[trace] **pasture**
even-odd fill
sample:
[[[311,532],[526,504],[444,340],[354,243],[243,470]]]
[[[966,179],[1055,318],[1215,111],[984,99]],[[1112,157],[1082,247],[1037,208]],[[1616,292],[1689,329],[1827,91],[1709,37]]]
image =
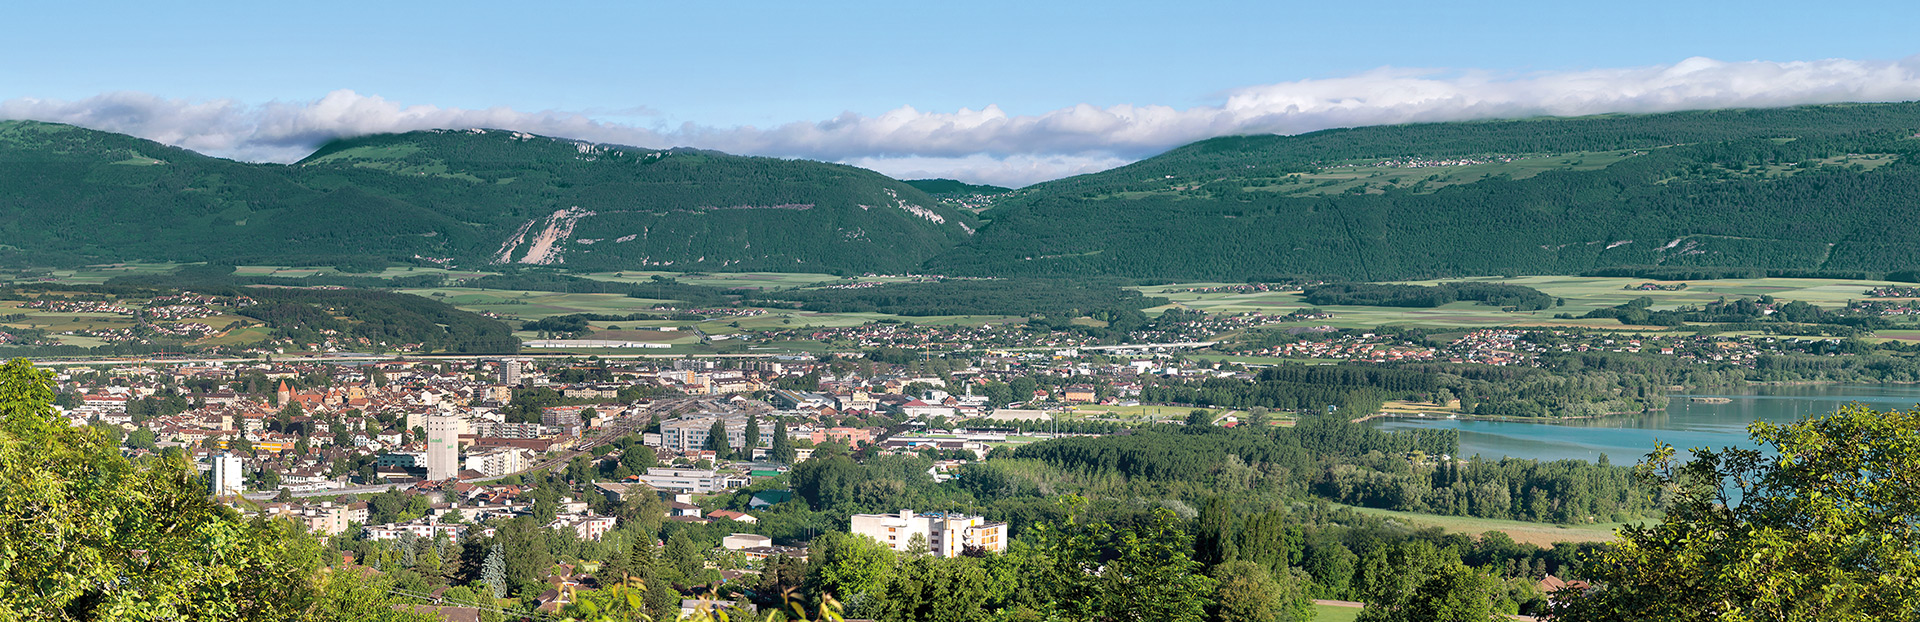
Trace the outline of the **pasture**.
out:
[[[1329,319],[1300,321],[1298,326],[1331,326],[1339,328],[1367,328],[1388,325],[1477,328],[1503,326],[1625,328],[1614,319],[1557,319],[1552,316],[1563,313],[1578,316],[1596,309],[1620,305],[1643,296],[1653,300],[1653,309],[1666,310],[1688,305],[1705,305],[1719,299],[1770,295],[1782,301],[1800,300],[1829,309],[1844,307],[1848,301],[1867,298],[1865,291],[1871,287],[1908,284],[1863,280],[1777,278],[1686,281],[1688,288],[1676,291],[1645,291],[1628,288],[1655,281],[1647,279],[1616,277],[1534,276],[1526,277],[1481,277],[1403,282],[1418,285],[1433,285],[1445,282],[1489,282],[1527,286],[1565,300],[1564,307],[1530,312],[1506,312],[1497,307],[1466,301],[1430,308],[1347,306],[1334,305],[1315,307],[1334,315]],[[1147,296],[1168,298],[1171,304],[1146,310],[1151,314],[1177,308],[1199,310],[1211,313],[1246,313],[1282,314],[1310,307],[1299,292],[1186,292],[1173,290],[1241,285],[1236,283],[1183,283],[1132,287]]]
[[[1205,410],[1213,417],[1217,418],[1228,412],[1224,409],[1169,406],[1140,405],[1130,406],[1115,406],[1092,404],[1081,404],[1072,409],[1073,418],[1113,418],[1131,421],[1184,421],[1190,412],[1197,410]]]
[[[45,269],[34,269],[0,272],[0,282],[47,282],[82,285],[102,284],[109,279],[119,276],[159,274],[171,273],[181,264],[165,263],[146,263],[132,262],[124,263],[94,265],[77,268]]]
[[[1477,535],[1490,531],[1499,531],[1507,534],[1517,542],[1549,547],[1558,542],[1606,542],[1614,539],[1614,532],[1624,524],[1618,523],[1599,523],[1583,525],[1561,525],[1510,520],[1426,514],[1349,506],[1358,513],[1383,517],[1413,528],[1438,527],[1448,532]]]
[[[1313,622],[1355,622],[1363,608],[1357,607],[1339,606],[1320,603],[1313,604],[1314,609]]]

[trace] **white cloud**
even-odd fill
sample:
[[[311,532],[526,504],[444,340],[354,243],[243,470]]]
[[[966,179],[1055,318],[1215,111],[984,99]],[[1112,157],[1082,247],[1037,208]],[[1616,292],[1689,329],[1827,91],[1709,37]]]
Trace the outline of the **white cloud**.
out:
[[[736,153],[842,161],[902,176],[927,175],[1014,186],[1123,164],[1187,142],[1224,134],[1297,133],[1335,127],[1493,118],[1920,99],[1920,56],[1899,61],[1826,60],[1798,62],[1727,62],[1695,57],[1671,65],[1514,75],[1483,72],[1385,68],[1352,76],[1255,86],[1229,92],[1219,105],[1177,109],[1159,105],[1076,106],[1033,115],[1014,115],[995,107],[928,113],[906,106],[875,116],[845,114],[832,119],[767,127],[649,127],[598,120],[589,114],[557,111],[524,112],[501,107],[479,110],[403,104],[343,89],[313,101],[250,105],[228,100],[186,101],[139,93],[111,93],[73,102],[27,98],[0,101],[0,117],[62,122],[136,135],[221,156],[252,160],[293,161],[330,138],[415,129],[489,127],[649,147],[692,146]]]
[[[1105,170],[1128,164],[1135,160],[1108,155],[1048,154],[1017,154],[999,157],[983,154],[973,154],[959,157],[889,156],[848,158],[844,163],[873,170],[898,179],[949,178],[975,183],[1012,187],[1020,187],[1034,182]]]

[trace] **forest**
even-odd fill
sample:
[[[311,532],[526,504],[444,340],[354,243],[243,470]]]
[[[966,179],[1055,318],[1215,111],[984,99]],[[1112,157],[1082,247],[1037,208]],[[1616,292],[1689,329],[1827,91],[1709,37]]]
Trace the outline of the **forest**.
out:
[[[1531,311],[1553,308],[1560,302],[1554,297],[1531,287],[1498,283],[1458,282],[1428,286],[1393,284],[1351,283],[1339,283],[1316,286],[1304,290],[1303,300],[1312,305],[1345,305],[1431,308],[1457,301],[1472,301],[1516,311]]]
[[[243,264],[340,266],[356,272],[388,265],[458,262],[463,265],[563,263],[583,270],[648,268],[903,273],[967,237],[973,215],[948,207],[907,184],[856,167],[800,160],[743,157],[688,149],[660,150],[586,143],[500,131],[424,131],[336,140],[293,166],[225,161],[134,137],[51,123],[0,121],[0,186],[10,190],[0,201],[0,263],[45,266],[141,260]],[[570,209],[572,234],[551,256],[528,258],[530,244],[506,242]]]
[[[1478,275],[1575,274],[1618,266],[1658,266],[1677,275],[1696,270],[1882,276],[1916,269],[1915,240],[1897,224],[1914,219],[1920,179],[1914,134],[1920,127],[1920,104],[1902,103],[1389,126],[1333,130],[1296,135],[1213,138],[1113,170],[1038,184],[982,213],[990,222],[970,242],[932,259],[930,269],[951,275],[1121,275],[1136,278],[1233,281],[1270,275],[1366,281],[1408,280]],[[1504,171],[1450,183],[1451,167],[1428,168],[1429,176],[1410,177],[1389,168],[1340,183],[1335,172],[1380,161],[1444,158],[1512,159],[1553,165],[1488,164],[1465,169]],[[1297,179],[1320,174],[1350,189],[1329,193]],[[1582,163],[1598,151],[1621,154],[1604,166]]]
[[[1920,204],[1919,103],[1893,103],[1404,125],[1209,139],[1113,170],[1052,181],[1000,195],[979,216],[873,172],[837,164],[601,145],[499,132],[418,132],[337,140],[294,166],[256,165],[216,159],[130,137],[48,123],[0,123],[0,184],[14,190],[0,204],[0,265],[69,265],[130,260],[325,265],[361,272],[387,265],[542,265],[594,271],[631,269],[724,270],[1239,281],[1249,278],[1375,281],[1518,274],[1631,274],[1648,278],[1703,278],[1750,275],[1915,279],[1920,272],[1912,205]],[[530,259],[529,231],[570,226],[570,238]],[[1403,163],[1456,161],[1410,173]]]

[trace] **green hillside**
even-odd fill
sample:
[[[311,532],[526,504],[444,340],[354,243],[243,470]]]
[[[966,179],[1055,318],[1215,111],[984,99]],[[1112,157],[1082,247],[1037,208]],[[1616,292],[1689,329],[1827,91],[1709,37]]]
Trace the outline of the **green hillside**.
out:
[[[0,259],[25,265],[140,260],[344,264],[426,261],[472,265],[495,263],[555,265],[581,269],[772,270],[827,272],[906,272],[969,237],[972,218],[905,184],[856,167],[805,161],[742,157],[697,150],[656,150],[586,143],[496,130],[427,131],[335,141],[294,165],[249,164],[218,159],[122,135],[38,122],[0,123]]]
[[[859,272],[1198,280],[1300,277],[1382,280],[1518,274],[1680,274],[1881,276],[1920,268],[1920,139],[1920,104],[1901,103],[1426,124],[1322,131],[1298,136],[1245,136],[1205,140],[1129,166],[1013,190],[942,180],[897,181],[857,167],[682,149],[658,150],[586,143],[499,130],[426,131],[334,141],[292,166],[220,160],[131,137],[33,121],[0,124],[0,263],[50,265],[142,260],[357,266],[404,262],[481,267],[491,264],[544,265],[584,270]]]
[[[1119,275],[1127,277],[1226,280],[1291,275],[1377,280],[1466,275],[1567,274],[1616,266],[1717,266],[1773,270],[1883,273],[1920,267],[1920,165],[1913,156],[1919,151],[1920,104],[1902,103],[1410,125],[1323,131],[1303,135],[1227,137],[1195,143],[1127,167],[1030,186],[981,214],[990,223],[968,244],[930,262],[931,271],[981,275]]]

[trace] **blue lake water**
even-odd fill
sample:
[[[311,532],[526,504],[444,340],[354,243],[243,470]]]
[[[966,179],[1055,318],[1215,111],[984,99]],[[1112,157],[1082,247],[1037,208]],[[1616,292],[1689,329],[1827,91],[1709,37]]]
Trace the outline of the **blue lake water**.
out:
[[[1660,441],[1683,451],[1695,447],[1753,447],[1745,428],[1753,421],[1784,423],[1832,412],[1850,402],[1859,402],[1877,410],[1906,410],[1920,405],[1920,385],[1800,385],[1671,395],[1667,411],[1644,415],[1544,423],[1414,418],[1377,419],[1371,423],[1380,429],[1447,428],[1459,430],[1462,456],[1480,456],[1491,461],[1506,457],[1548,460],[1572,459],[1595,460],[1604,452],[1615,465],[1638,463]],[[1732,400],[1726,404],[1694,403],[1693,397],[1722,397]]]

